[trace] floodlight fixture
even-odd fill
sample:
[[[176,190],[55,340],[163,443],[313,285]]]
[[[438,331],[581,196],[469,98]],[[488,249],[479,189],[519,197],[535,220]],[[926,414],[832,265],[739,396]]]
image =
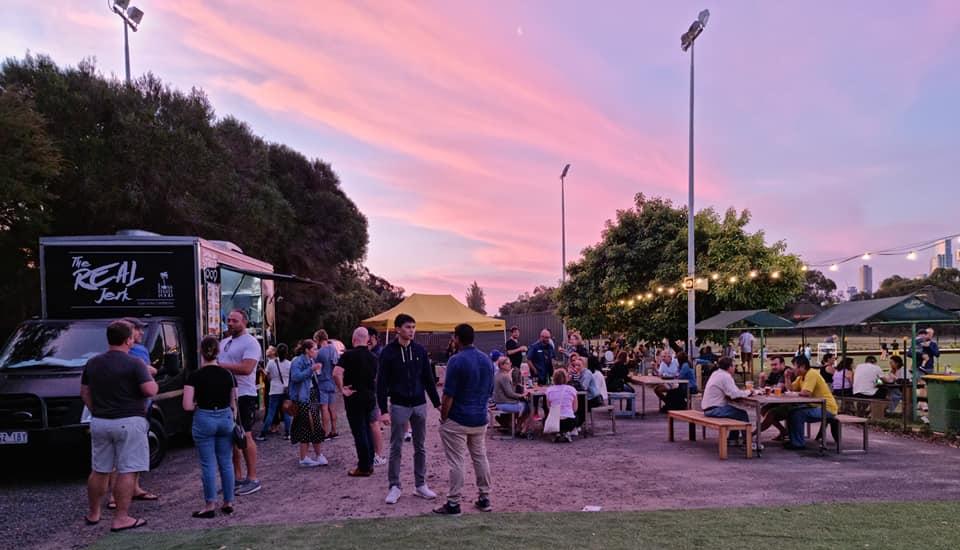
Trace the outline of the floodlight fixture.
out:
[[[129,5],[130,1],[131,0],[114,0],[113,5],[113,6],[121,11],[126,11]]]
[[[141,23],[144,13],[143,11],[136,7],[129,7],[126,12],[128,21],[132,23],[134,32],[137,30],[137,26]]]

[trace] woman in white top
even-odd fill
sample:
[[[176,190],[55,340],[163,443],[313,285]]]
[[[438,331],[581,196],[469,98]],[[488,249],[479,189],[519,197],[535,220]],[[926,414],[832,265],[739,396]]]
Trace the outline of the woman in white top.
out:
[[[286,398],[291,364],[289,357],[289,350],[287,344],[279,344],[276,349],[276,358],[268,360],[266,368],[266,373],[269,384],[269,395],[268,406],[261,431],[255,439],[259,441],[264,441],[280,410],[283,402]],[[288,415],[281,412],[284,428],[284,439],[289,440],[292,418]]]
[[[555,442],[571,442],[570,431],[577,427],[576,413],[578,406],[576,389],[567,384],[568,380],[566,371],[559,369],[553,373],[552,386],[548,387],[545,393],[549,409],[558,408],[560,416],[560,433],[555,437]]]

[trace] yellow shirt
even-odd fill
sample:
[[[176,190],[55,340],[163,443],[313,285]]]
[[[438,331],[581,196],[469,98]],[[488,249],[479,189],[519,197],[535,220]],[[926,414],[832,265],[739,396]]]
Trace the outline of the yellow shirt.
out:
[[[813,397],[826,399],[826,409],[830,414],[835,415],[838,413],[838,407],[832,393],[831,389],[816,369],[808,368],[805,376],[799,376],[792,382],[792,391],[807,391]]]

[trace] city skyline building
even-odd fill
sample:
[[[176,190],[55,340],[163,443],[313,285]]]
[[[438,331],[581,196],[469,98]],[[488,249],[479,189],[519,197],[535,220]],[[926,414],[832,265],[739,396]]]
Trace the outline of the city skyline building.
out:
[[[859,287],[861,291],[869,294],[873,294],[873,268],[870,266],[865,264],[860,266],[859,271]]]

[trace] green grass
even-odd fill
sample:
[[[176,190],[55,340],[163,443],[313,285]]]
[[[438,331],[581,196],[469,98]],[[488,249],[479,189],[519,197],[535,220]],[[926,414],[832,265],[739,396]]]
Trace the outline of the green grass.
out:
[[[360,520],[293,525],[241,526],[219,529],[109,535],[92,548],[105,549],[149,548],[153,549],[294,549],[321,548],[370,549],[414,548],[418,550],[481,548],[485,550],[517,550],[523,548],[632,549],[707,549],[714,550],[754,548],[798,549],[883,548],[956,549],[960,544],[960,534],[956,523],[960,504],[947,502],[912,503],[843,504],[639,512],[487,514],[471,513],[458,518],[424,517]],[[736,481],[731,481],[731,492],[736,490]]]

